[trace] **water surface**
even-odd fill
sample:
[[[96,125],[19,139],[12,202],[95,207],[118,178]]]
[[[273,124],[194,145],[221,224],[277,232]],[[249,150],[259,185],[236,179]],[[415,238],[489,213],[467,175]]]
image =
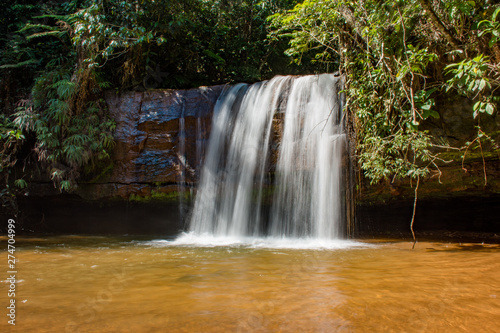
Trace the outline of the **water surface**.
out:
[[[336,246],[295,248],[277,243],[261,241],[240,244],[228,242],[227,246],[213,246],[208,243],[202,246],[189,245],[189,241],[175,242],[127,237],[57,236],[59,237],[17,238],[18,278],[16,298],[17,306],[16,327],[8,326],[4,307],[0,331],[25,332],[497,332],[500,325],[500,249],[499,245],[418,242],[413,251],[409,242],[393,242],[385,240],[365,242],[340,242]],[[7,304],[7,284],[4,278],[0,288],[3,305]],[[2,239],[2,256],[6,258],[6,237]],[[7,269],[5,259],[1,266],[5,277]]]

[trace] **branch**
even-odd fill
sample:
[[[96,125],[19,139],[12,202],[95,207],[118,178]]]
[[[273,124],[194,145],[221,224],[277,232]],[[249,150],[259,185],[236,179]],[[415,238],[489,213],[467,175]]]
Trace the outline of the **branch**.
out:
[[[435,27],[445,38],[455,49],[460,49],[460,41],[453,36],[451,32],[447,29],[438,17],[429,1],[430,0],[419,0],[419,2],[422,7],[429,16],[432,23]]]
[[[420,180],[420,175],[418,175],[417,182],[415,190],[415,198],[413,208],[412,220],[411,221],[410,227],[414,243],[413,244],[412,248],[413,250],[417,241],[415,235],[413,227],[414,223],[415,217],[416,208],[418,191]]]

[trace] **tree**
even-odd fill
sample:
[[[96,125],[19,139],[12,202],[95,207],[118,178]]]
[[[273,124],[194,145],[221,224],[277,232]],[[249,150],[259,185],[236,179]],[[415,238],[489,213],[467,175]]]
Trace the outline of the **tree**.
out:
[[[374,182],[384,178],[410,177],[417,180],[429,172],[429,166],[436,165],[439,156],[433,146],[433,138],[419,127],[430,117],[440,117],[434,108],[436,95],[453,89],[476,100],[474,116],[484,113],[493,114],[498,106],[499,69],[500,55],[497,41],[500,34],[497,16],[499,11],[498,6],[486,1],[465,1],[397,0],[383,1],[369,0],[357,1],[343,0],[339,1],[309,0],[295,6],[293,10],[272,16],[274,35],[289,39],[288,54],[300,60],[304,52],[316,51],[316,59],[335,63],[346,78],[347,108],[356,133],[358,162],[365,175]],[[491,141],[491,137],[483,135],[482,138]]]

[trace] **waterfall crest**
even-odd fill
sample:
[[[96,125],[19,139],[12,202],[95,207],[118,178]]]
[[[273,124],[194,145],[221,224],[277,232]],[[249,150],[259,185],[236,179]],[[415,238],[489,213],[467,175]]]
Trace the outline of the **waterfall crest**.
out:
[[[189,231],[196,235],[243,237],[269,236],[274,237],[328,239],[341,239],[344,216],[342,155],[345,150],[346,141],[341,119],[341,104],[339,94],[341,79],[329,74],[297,77],[276,77],[269,81],[249,85],[239,84],[230,88],[221,95],[215,107],[210,137],[193,210],[189,223]]]

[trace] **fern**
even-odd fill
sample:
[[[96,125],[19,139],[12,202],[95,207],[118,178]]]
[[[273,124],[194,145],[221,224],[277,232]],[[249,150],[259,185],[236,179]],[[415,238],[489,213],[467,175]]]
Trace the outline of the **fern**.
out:
[[[63,181],[61,181],[60,186],[61,192],[62,190],[69,191],[73,190],[76,186],[77,185],[73,185],[71,181],[67,180]]]
[[[0,118],[0,138],[9,137],[23,139],[23,133],[31,132],[35,139],[33,150],[37,155],[39,161],[45,165],[55,186],[61,190],[69,191],[75,188],[77,179],[82,172],[92,172],[96,161],[110,156],[105,150],[114,144],[111,133],[114,123],[105,118],[104,102],[98,99],[103,89],[111,87],[111,83],[103,79],[104,75],[96,72],[97,68],[91,69],[84,63],[77,63],[77,45],[69,37],[69,31],[74,31],[78,14],[62,15],[47,14],[35,17],[35,19],[44,20],[43,24],[26,23],[18,32],[24,43],[35,46],[27,51],[20,52],[12,51],[10,57],[2,59],[0,69],[19,69],[36,66],[38,73],[31,91],[31,101],[15,113],[12,121],[13,131],[3,126]],[[68,10],[76,11],[76,4],[66,3],[62,6]],[[14,183],[22,189],[26,185],[22,178]],[[52,21],[54,25],[45,24]],[[49,49],[47,54],[41,53]],[[18,61],[22,59],[30,60]]]
[[[67,21],[68,19],[71,15],[61,15],[49,14],[46,14],[37,16],[33,17],[36,19],[40,19],[51,18],[60,21]]]
[[[7,64],[0,66],[0,69],[11,69],[23,67],[33,65],[38,65],[40,62],[40,60],[33,59],[29,59],[29,60],[24,61],[14,64]]]
[[[60,99],[67,100],[74,96],[77,90],[77,86],[76,83],[66,80],[62,80],[57,82],[57,92],[59,96]]]
[[[34,29],[38,29],[52,31],[59,31],[59,28],[57,27],[41,24],[37,24],[27,23],[23,28],[18,31],[19,32],[23,32]],[[36,16],[35,18],[37,18]]]
[[[65,140],[64,141],[64,145],[76,145],[83,146],[87,144],[90,140],[90,139],[87,135],[81,134],[75,134]]]
[[[42,37],[53,36],[59,38],[60,38],[66,34],[66,32],[64,31],[44,31],[46,32],[41,32],[30,35],[25,38],[28,40],[30,40],[34,38],[38,38]]]
[[[14,181],[14,185],[19,188],[22,189],[26,188],[28,186],[27,182],[23,179],[18,179]]]

